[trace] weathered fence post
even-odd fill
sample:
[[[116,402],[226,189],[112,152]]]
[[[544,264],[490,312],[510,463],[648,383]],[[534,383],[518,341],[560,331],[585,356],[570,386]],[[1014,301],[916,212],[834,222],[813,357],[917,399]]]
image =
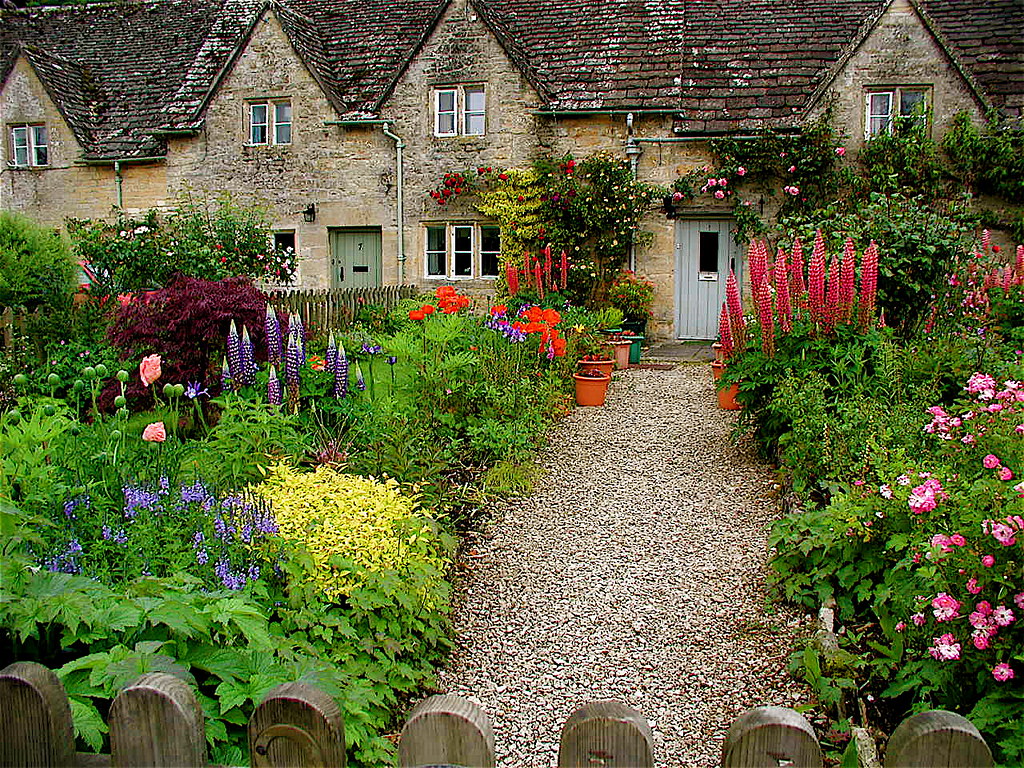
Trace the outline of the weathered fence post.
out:
[[[965,718],[955,713],[942,710],[935,710],[917,714],[905,720],[896,729],[888,741],[885,764],[886,768],[990,768],[993,764],[993,758],[989,749],[976,727]]]
[[[745,712],[733,722],[728,731],[723,746],[722,768],[777,768],[781,766],[791,766],[795,768],[821,768],[823,763],[820,747],[810,724],[803,716],[791,709],[780,707],[759,707]]]
[[[559,750],[558,763],[559,768],[590,768],[594,766],[604,766],[608,768],[653,768],[653,735],[645,718],[637,711],[618,701],[607,700],[589,703],[577,709],[568,719],[562,731]]]
[[[495,763],[494,750],[494,736],[490,720],[482,708],[465,698],[452,694],[432,696],[422,701],[412,710],[402,731],[399,748],[399,761],[401,768],[422,768],[428,766],[458,766],[462,768],[493,768]]]
[[[268,692],[249,720],[248,733],[251,766],[258,768],[288,767],[293,768],[344,768],[346,760],[344,723],[340,709],[331,697],[316,687],[303,683],[285,683]]]
[[[109,716],[111,763],[114,768],[147,767],[203,767],[207,764],[204,714],[191,688],[181,679],[165,673],[147,673],[120,692],[111,705]]]
[[[75,746],[70,706],[61,682],[51,670],[34,662],[16,662],[0,671],[0,764],[3,768],[54,767],[73,765],[75,760]]]

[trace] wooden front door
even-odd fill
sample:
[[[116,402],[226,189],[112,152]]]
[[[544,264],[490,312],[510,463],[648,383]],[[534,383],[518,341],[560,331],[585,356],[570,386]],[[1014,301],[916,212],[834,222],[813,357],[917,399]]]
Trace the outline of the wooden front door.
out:
[[[381,228],[344,228],[331,230],[330,235],[332,289],[372,287],[381,285],[382,262]]]
[[[732,221],[726,219],[676,220],[675,256],[676,284],[675,294],[676,306],[676,338],[708,340],[717,338],[721,306],[726,298],[726,282],[731,268],[741,281],[742,251],[734,242],[731,232]]]

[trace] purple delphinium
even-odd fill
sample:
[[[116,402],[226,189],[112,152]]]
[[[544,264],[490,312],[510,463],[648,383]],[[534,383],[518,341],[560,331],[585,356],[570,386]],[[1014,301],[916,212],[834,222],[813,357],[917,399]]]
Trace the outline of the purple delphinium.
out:
[[[227,339],[227,358],[232,386],[236,389],[241,386],[243,382],[244,370],[242,347],[235,322],[232,318],[230,324]]]
[[[187,503],[203,503],[210,497],[210,493],[201,482],[197,480],[192,486],[188,486],[182,485],[180,491],[180,497],[182,502]]]
[[[276,311],[269,302],[266,307],[265,330],[266,341],[268,352],[268,361],[273,365],[280,366],[283,355],[283,343],[280,324]]]
[[[348,378],[349,362],[343,345],[340,345],[338,350],[337,357],[333,371],[334,377],[333,395],[337,398],[342,398],[346,396],[348,391]]]
[[[91,506],[91,499],[86,493],[75,497],[65,502],[64,507],[64,513],[66,518],[72,520],[77,518],[76,510],[81,507],[88,508]]]
[[[144,488],[131,486],[123,486],[124,504],[124,508],[123,512],[125,519],[134,519],[137,515],[139,510],[153,510],[159,507],[160,502],[160,498],[158,494]]]
[[[282,402],[282,392],[281,383],[277,376],[276,368],[271,364],[267,386],[267,393],[268,403],[279,406]]]
[[[79,574],[82,570],[76,559],[76,555],[81,554],[83,549],[77,539],[71,539],[68,543],[63,551],[44,561],[43,565],[50,571],[71,574]]]
[[[245,324],[242,325],[241,350],[241,378],[243,386],[251,386],[255,384],[256,365],[255,361],[253,344]]]

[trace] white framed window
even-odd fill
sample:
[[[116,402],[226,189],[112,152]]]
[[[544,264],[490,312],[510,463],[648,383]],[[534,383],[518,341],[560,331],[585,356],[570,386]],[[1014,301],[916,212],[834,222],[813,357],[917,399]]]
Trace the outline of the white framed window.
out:
[[[39,167],[49,165],[49,154],[48,135],[46,125],[24,125],[10,126],[11,164],[21,167]]]
[[[425,226],[425,254],[426,276],[430,278],[465,279],[476,277],[485,279],[497,277],[500,248],[500,231],[497,226],[466,222],[429,224]]]
[[[434,136],[445,137],[462,135],[473,136],[485,135],[486,129],[486,92],[483,85],[462,85],[434,89]]]
[[[884,89],[872,89],[865,94],[865,138],[892,132],[898,118],[913,119],[923,124],[928,120],[928,88],[920,86],[907,86]]]
[[[269,101],[249,102],[248,107],[248,127],[249,145],[283,145],[292,143],[292,109],[290,100],[275,100]]]

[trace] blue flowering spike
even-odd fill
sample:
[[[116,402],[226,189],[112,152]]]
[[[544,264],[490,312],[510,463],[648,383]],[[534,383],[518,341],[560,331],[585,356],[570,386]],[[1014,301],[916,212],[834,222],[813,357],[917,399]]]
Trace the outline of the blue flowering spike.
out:
[[[354,363],[355,368],[356,382],[357,389],[365,392],[366,386],[365,380],[358,361]]]
[[[268,303],[266,307],[265,332],[268,355],[268,360],[271,364],[281,366],[283,355],[283,347],[280,324],[277,314],[272,304]]]
[[[244,368],[242,354],[241,343],[234,320],[232,319],[230,325],[227,340],[227,357],[231,382],[234,388],[237,389],[242,385]]]
[[[349,362],[343,344],[338,348],[336,365],[334,371],[334,380],[333,395],[337,398],[342,398],[346,396],[348,391],[348,380]]]
[[[251,386],[255,384],[256,365],[254,355],[254,347],[245,324],[242,325],[241,350],[241,374],[243,386]]]
[[[222,392],[227,392],[233,388],[233,382],[229,364],[226,356],[222,359],[221,380],[221,388]]]
[[[268,402],[273,405],[281,405],[282,401],[282,392],[281,383],[277,375],[275,366],[271,365],[268,378],[267,391]]]

